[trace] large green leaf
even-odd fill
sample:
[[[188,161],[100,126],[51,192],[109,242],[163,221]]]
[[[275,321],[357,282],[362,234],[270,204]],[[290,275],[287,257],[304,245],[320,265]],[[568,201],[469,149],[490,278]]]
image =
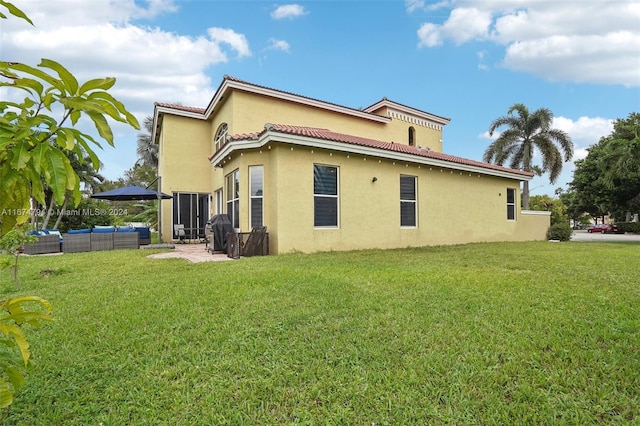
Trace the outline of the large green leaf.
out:
[[[30,18],[23,12],[18,8],[11,3],[8,2],[4,0],[0,0],[0,5],[5,7],[8,9],[9,13],[13,15],[26,21],[32,25],[34,25]],[[6,15],[2,14],[2,18],[6,18]]]
[[[13,157],[11,163],[12,167],[17,170],[22,170],[30,159],[31,155],[29,151],[31,147],[30,143],[25,140],[20,140],[12,150]]]
[[[48,176],[47,183],[52,190],[56,202],[61,205],[64,201],[67,180],[65,163],[68,163],[68,159],[59,150],[51,149],[45,153],[44,157],[47,168],[45,176]]]
[[[40,143],[31,151],[31,156],[33,168],[39,173],[41,170],[44,163],[44,157],[47,152],[53,148],[47,143]]]
[[[24,385],[25,381],[24,376],[20,370],[12,366],[8,366],[5,371],[14,390],[16,390]]]
[[[107,92],[95,92],[88,95],[87,99],[102,99],[107,101],[114,105],[114,106],[125,118],[128,123],[136,129],[141,129],[138,120],[130,113],[126,109],[123,104],[116,99]],[[113,117],[119,121],[123,121],[121,118]]]
[[[76,78],[63,66],[59,63],[53,60],[43,58],[38,66],[48,68],[56,72],[60,77],[66,88],[68,93],[72,95],[77,95],[78,91],[78,82]]]
[[[72,150],[76,144],[74,132],[73,132],[66,128],[60,128],[56,133],[57,136],[56,141],[58,145],[67,150]]]
[[[15,87],[20,87],[24,86],[31,89],[37,93],[39,99],[43,95],[44,89],[43,85],[38,80],[27,78],[20,78],[15,80]]]
[[[112,146],[114,145],[113,140],[113,135],[110,127],[107,121],[103,115],[89,111],[87,111],[87,115],[91,118],[94,123],[97,130],[100,136],[104,139]]]
[[[4,379],[0,377],[0,408],[5,408],[12,404],[13,400],[13,396],[10,389],[8,382]]]
[[[25,64],[19,63],[10,63],[4,62],[1,64],[6,64],[7,68],[26,73],[36,77],[48,83],[56,89],[63,93],[65,92],[65,87],[63,82],[50,75],[43,71]]]
[[[105,77],[107,78],[93,79],[88,81],[82,84],[79,90],[78,89],[78,94],[81,95],[89,91],[99,89],[103,90],[107,90],[111,88],[115,83],[116,79],[112,77]]]
[[[88,112],[90,111],[100,113],[106,113],[103,107],[97,103],[80,97],[72,96],[74,97],[68,97],[60,98],[59,101],[69,109],[78,110],[84,112]]]

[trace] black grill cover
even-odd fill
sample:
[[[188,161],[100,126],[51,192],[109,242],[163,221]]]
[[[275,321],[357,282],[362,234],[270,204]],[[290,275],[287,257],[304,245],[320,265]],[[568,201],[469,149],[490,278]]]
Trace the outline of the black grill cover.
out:
[[[226,237],[227,233],[234,231],[230,218],[227,214],[219,214],[211,217],[207,225],[211,229],[213,236],[213,246],[215,251],[226,251],[227,245]]]

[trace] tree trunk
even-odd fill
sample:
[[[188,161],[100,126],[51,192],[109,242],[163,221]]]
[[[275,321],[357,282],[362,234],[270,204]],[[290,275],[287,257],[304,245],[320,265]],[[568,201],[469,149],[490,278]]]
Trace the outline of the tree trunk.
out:
[[[528,180],[523,182],[522,201],[522,209],[525,210],[529,210],[529,184]]]
[[[66,194],[65,197],[63,205],[61,211],[62,211],[61,214],[59,214],[54,225],[52,229],[58,229],[59,225],[64,214],[63,212],[65,211],[67,203],[68,203],[68,197]]]
[[[54,201],[55,203],[54,198],[52,194],[51,198],[50,203],[47,210],[47,213],[42,225],[42,229],[47,229],[48,223],[50,219],[50,217],[53,211]]]

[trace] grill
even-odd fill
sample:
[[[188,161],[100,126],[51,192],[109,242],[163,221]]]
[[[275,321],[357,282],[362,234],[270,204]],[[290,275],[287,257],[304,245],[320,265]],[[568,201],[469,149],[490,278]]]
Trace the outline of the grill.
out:
[[[205,228],[205,235],[210,244],[208,251],[212,253],[216,252],[224,252],[227,248],[227,233],[233,233],[234,230],[230,218],[225,214],[219,214],[211,217],[207,222]]]

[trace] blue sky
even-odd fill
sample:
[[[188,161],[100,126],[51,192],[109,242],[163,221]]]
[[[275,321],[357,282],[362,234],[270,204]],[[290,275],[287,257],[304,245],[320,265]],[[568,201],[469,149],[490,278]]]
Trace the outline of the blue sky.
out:
[[[640,3],[629,0],[551,1],[544,0],[342,1],[278,2],[269,1],[105,0],[13,0],[34,20],[35,28],[15,19],[0,22],[0,59],[36,64],[42,56],[60,61],[83,80],[112,75],[118,79],[113,92],[140,120],[153,112],[153,102],[173,102],[204,108],[225,74],[258,84],[356,108],[366,107],[384,97],[452,120],[444,129],[444,152],[479,161],[490,140],[486,133],[489,123],[518,101],[533,110],[545,106],[557,116],[553,125],[568,132],[576,147],[574,159],[585,157],[587,147],[612,131],[612,121],[640,110]],[[105,176],[114,180],[135,163],[135,131],[115,123],[116,147],[99,151]],[[573,163],[567,163],[559,181],[551,186],[546,178],[535,178],[530,185],[533,194],[549,194],[572,179]]]

